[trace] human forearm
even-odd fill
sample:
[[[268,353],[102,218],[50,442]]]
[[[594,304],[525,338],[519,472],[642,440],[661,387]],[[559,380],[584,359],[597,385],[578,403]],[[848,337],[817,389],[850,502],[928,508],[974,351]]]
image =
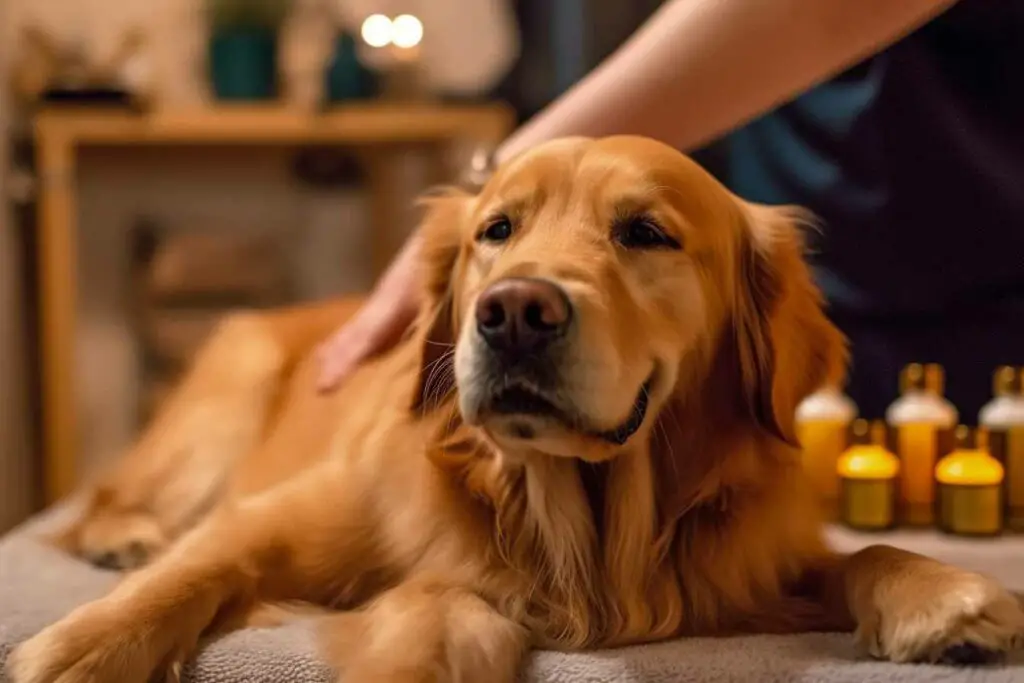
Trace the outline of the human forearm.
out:
[[[489,149],[480,149],[463,181],[469,189],[486,180],[494,164],[552,138],[574,135],[597,137],[614,134],[638,134],[658,139],[688,151],[760,114],[901,37],[955,2],[951,0],[669,0],[650,21],[595,71],[504,142],[492,159]],[[331,337],[321,350],[324,370],[319,384],[326,391],[337,385],[360,361],[388,347],[406,328],[415,313],[415,262],[419,257],[416,242],[411,242],[396,260],[361,313]]]
[[[699,146],[765,112],[902,37],[953,4],[956,0],[670,0],[623,46],[583,80],[509,138],[497,152],[498,162],[551,138],[569,135],[598,136],[616,134],[638,134],[656,138],[685,150]]]

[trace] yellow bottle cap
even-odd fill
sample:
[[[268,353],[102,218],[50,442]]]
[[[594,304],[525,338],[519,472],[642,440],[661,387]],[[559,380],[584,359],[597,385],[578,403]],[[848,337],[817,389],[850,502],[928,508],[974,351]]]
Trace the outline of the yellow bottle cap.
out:
[[[1002,482],[1005,474],[1002,464],[988,453],[988,431],[984,428],[972,429],[964,425],[959,425],[955,433],[957,445],[955,450],[941,460],[937,465],[935,471],[936,480],[943,484],[956,485],[997,485]]]
[[[837,462],[837,472],[839,476],[852,479],[888,479],[896,477],[899,472],[900,466],[899,459],[885,448],[886,430],[885,423],[879,420],[870,423],[866,420],[857,419],[852,426],[853,445],[844,452]]]
[[[936,478],[941,484],[956,485],[998,485],[1003,481],[1004,475],[1003,467],[998,461],[982,452],[978,451],[960,451],[952,453],[941,460],[936,469]]]

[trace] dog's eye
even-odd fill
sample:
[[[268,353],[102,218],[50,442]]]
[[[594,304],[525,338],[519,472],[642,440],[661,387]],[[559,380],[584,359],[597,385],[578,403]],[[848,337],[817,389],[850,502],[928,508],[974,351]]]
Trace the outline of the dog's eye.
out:
[[[499,243],[505,242],[511,237],[513,230],[511,221],[506,216],[499,216],[489,221],[484,228],[478,235],[478,240]]]
[[[623,221],[615,226],[614,237],[623,247],[631,249],[680,249],[681,245],[677,240],[667,234],[649,218],[641,217],[636,217]]]

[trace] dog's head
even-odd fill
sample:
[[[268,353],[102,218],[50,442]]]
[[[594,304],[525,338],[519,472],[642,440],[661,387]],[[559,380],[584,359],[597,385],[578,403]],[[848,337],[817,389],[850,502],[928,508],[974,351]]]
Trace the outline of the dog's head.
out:
[[[736,198],[687,157],[656,142],[631,136],[600,139],[565,139],[545,144],[504,164],[477,196],[449,195],[433,199],[424,226],[428,303],[422,320],[425,348],[418,403],[422,405],[456,387],[461,415],[507,453],[528,451],[600,461],[650,437],[657,416],[676,404],[721,397],[716,418],[794,443],[794,411],[799,401],[824,383],[841,379],[845,350],[841,335],[827,320],[804,261],[798,212],[754,205]]]

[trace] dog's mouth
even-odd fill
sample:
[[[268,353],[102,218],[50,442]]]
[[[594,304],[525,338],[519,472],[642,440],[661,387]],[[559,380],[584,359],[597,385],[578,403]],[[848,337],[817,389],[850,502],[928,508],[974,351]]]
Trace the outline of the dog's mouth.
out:
[[[489,413],[511,417],[540,417],[554,420],[573,430],[615,445],[624,445],[639,429],[645,420],[649,405],[649,396],[653,375],[640,387],[628,418],[611,430],[595,430],[587,426],[587,421],[583,416],[562,407],[542,391],[526,385],[512,384],[497,392],[489,402]],[[527,438],[532,435],[532,429],[527,426],[513,423],[512,429],[519,436]]]

